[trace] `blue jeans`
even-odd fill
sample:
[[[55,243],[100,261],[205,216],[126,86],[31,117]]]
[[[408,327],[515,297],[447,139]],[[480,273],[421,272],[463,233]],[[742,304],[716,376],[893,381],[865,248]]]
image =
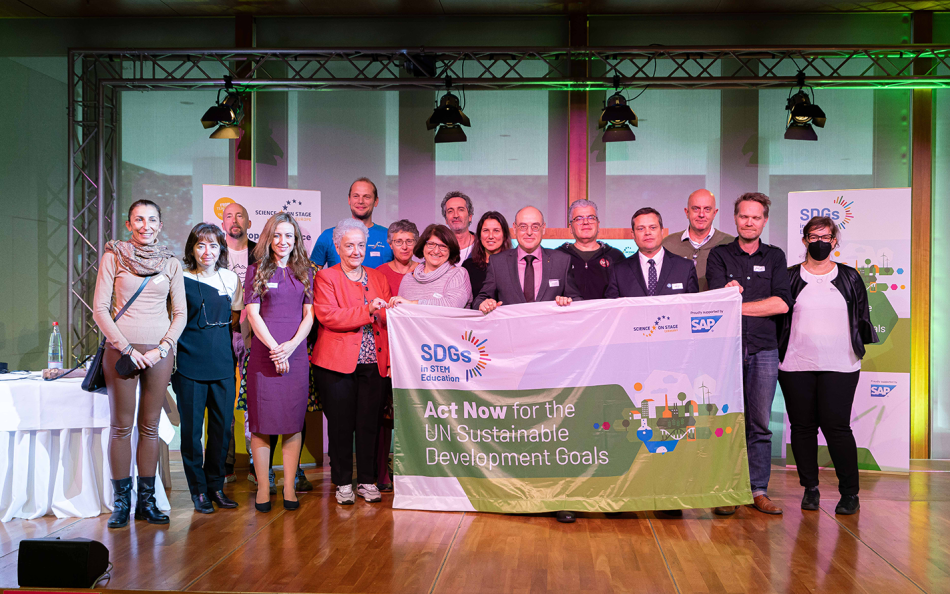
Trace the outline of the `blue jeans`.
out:
[[[769,426],[772,405],[776,389],[779,363],[778,349],[761,351],[751,355],[745,354],[743,360],[743,382],[745,414],[745,425],[751,488],[753,497],[760,495],[766,495],[770,476],[771,456],[771,433]]]

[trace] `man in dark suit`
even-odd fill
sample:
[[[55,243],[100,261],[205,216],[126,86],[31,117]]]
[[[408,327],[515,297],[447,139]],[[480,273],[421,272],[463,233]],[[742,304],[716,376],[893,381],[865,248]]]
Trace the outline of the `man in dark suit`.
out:
[[[545,228],[543,215],[537,208],[529,206],[518,211],[515,220],[515,235],[519,245],[517,249],[503,251],[490,257],[486,279],[472,306],[487,314],[500,305],[544,301],[554,301],[561,306],[567,306],[575,299],[582,299],[570,272],[571,259],[568,255],[558,251],[541,248],[540,244]]]
[[[676,255],[664,249],[662,245],[662,218],[659,212],[650,207],[644,207],[635,212],[632,218],[632,225],[635,241],[638,247],[638,253],[613,266],[608,269],[608,284],[605,294],[606,298],[657,296],[699,292],[697,273],[691,261]]]

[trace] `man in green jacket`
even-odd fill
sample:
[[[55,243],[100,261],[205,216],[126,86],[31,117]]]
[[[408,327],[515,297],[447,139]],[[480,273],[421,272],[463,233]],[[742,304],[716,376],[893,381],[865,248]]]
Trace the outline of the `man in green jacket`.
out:
[[[663,240],[663,247],[672,253],[692,261],[696,268],[700,291],[707,291],[708,285],[705,277],[707,259],[710,251],[716,246],[732,242],[736,238],[712,227],[718,210],[715,196],[707,189],[699,189],[690,194],[685,212],[689,225],[686,231],[671,233]]]

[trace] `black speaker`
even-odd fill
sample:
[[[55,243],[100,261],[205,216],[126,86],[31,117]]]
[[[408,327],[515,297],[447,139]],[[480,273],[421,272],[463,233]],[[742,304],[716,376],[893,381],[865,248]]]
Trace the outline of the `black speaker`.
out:
[[[20,587],[61,588],[91,588],[96,580],[106,572],[109,564],[109,551],[101,542],[83,538],[69,539],[50,538],[48,539],[27,539],[20,542],[18,558],[18,582]]]

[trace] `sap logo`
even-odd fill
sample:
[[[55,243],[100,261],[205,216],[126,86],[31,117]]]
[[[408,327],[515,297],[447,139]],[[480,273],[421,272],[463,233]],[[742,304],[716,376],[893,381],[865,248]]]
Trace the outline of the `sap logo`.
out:
[[[894,384],[871,384],[871,390],[870,395],[873,397],[886,397],[897,386]]]
[[[830,208],[803,208],[800,212],[800,221],[808,221],[812,218],[817,216],[830,217],[834,222],[838,222],[842,218],[839,210]]]
[[[448,346],[437,344],[423,344],[421,347],[421,360],[427,362],[445,362],[443,361],[470,363],[472,360],[470,351],[466,350],[461,350],[454,346]]]
[[[721,319],[722,315],[714,315],[710,316],[691,317],[691,333],[705,333],[710,332],[717,322]]]

